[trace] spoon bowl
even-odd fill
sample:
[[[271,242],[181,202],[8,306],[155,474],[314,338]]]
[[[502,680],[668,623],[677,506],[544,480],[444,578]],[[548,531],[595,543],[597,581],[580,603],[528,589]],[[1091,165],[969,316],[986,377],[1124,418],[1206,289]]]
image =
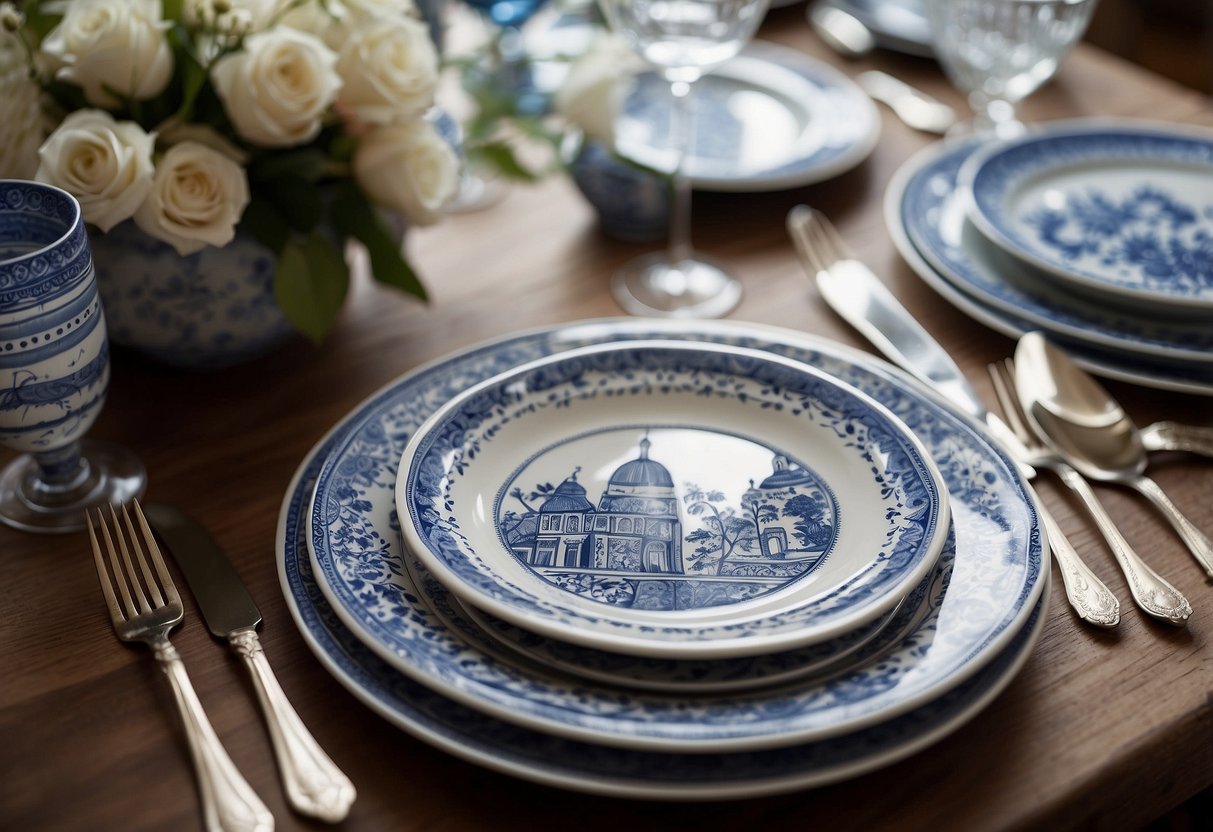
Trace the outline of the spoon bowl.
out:
[[[1021,337],[1015,353],[1016,383],[1024,408],[1066,461],[1089,479],[1123,485],[1141,493],[1163,514],[1208,575],[1213,578],[1213,542],[1185,516],[1156,483],[1146,475],[1147,451],[1137,427],[1116,400],[1093,378],[1037,331]]]

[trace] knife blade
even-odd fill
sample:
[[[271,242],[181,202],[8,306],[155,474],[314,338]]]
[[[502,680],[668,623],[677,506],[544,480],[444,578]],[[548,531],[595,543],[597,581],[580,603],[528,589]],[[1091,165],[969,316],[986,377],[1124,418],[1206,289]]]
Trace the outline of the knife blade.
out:
[[[806,206],[796,206],[787,215],[787,228],[805,266],[829,306],[873,344],[888,360],[988,426],[993,437],[1016,461],[1027,479],[1034,479],[1037,471],[1025,461],[1025,449],[1001,418],[988,411],[967,379],[945,349],[929,334],[865,264],[855,259],[840,260],[827,269],[815,270],[808,226],[814,212]],[[1119,624],[1119,604],[1113,595],[1081,558],[1038,496],[1035,502],[1054,558],[1058,561],[1067,599],[1079,617],[1095,626],[1108,628]]]
[[[255,631],[262,621],[261,612],[231,563],[205,528],[176,507],[156,503],[143,508],[145,517],[177,563],[212,634],[226,641],[249,671],[269,731],[284,788],[291,806],[298,812],[333,823],[344,820],[357,793],[350,781],[323,751],[290,704],[275,677]]]

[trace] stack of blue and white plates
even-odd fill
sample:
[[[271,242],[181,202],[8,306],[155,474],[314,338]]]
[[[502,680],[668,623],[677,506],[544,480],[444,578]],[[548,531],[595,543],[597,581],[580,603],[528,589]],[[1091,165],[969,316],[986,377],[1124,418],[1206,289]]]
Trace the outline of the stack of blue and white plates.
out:
[[[901,253],[923,280],[969,316],[1009,335],[1042,329],[1085,367],[1106,377],[1185,392],[1213,395],[1213,134],[1185,127],[1133,121],[1080,120],[1047,124],[1019,138],[987,145],[971,138],[931,147],[906,163],[886,192],[886,220]]]
[[[1026,659],[1041,629],[1048,560],[1030,494],[1016,467],[970,419],[878,359],[836,344],[758,325],[628,320],[575,323],[524,333],[454,354],[396,380],[357,407],[312,450],[287,491],[277,546],[284,592],[306,641],[331,673],[367,705],[416,736],[459,756],[516,776],[590,792],[662,799],[714,799],[771,793],[835,781],[901,759],[964,724],[1005,687]]]

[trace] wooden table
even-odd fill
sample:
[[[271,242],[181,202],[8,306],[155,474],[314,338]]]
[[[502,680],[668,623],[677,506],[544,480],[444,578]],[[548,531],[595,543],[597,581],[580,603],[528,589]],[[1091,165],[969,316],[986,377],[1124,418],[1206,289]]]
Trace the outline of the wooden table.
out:
[[[150,498],[188,506],[225,547],[264,611],[263,643],[286,691],[322,744],[355,781],[360,796],[344,828],[352,830],[623,829],[835,829],[1136,828],[1213,783],[1213,590],[1164,524],[1134,497],[1100,488],[1131,542],[1192,599],[1196,610],[1186,630],[1146,622],[1125,596],[1122,579],[1092,528],[1069,497],[1045,480],[1041,493],[1081,553],[1123,599],[1123,624],[1111,634],[1077,625],[1060,592],[1054,592],[1042,641],[1020,675],[987,710],[946,740],[907,761],[839,785],[778,797],[713,805],[656,804],[592,797],[542,787],[493,773],[434,750],[372,714],[322,669],[294,628],[279,587],[273,540],[283,492],[306,451],[358,401],[397,375],[452,350],[526,327],[618,313],[606,290],[612,269],[646,247],[617,244],[598,234],[591,211],[559,177],[534,188],[517,187],[497,209],[454,217],[414,235],[411,246],[434,297],[428,308],[370,285],[360,285],[329,342],[320,350],[300,343],[248,366],[212,374],[185,374],[116,355],[112,393],[93,435],[135,447],[150,468]],[[0,828],[12,830],[198,829],[201,818],[187,754],[161,675],[145,649],[120,646],[107,621],[84,535],[39,538],[0,527]],[[747,292],[733,318],[786,326],[864,347],[859,338],[824,306],[795,258],[782,226],[788,207],[806,201],[828,212],[846,237],[992,401],[982,367],[1012,351],[1012,341],[970,321],[926,288],[895,253],[880,212],[885,185],[900,163],[930,141],[883,113],[883,136],[869,161],[831,182],[783,193],[704,196],[696,202],[695,231],[705,250],[737,265]],[[174,637],[221,739],[285,830],[320,827],[291,813],[283,801],[269,745],[242,669],[208,633],[188,597],[186,622]],[[1125,114],[1213,125],[1207,100],[1084,46],[1067,61],[1058,79],[1024,105],[1026,119]],[[810,35],[798,6],[773,12],[762,34],[846,69],[885,68],[954,103],[961,104],[930,62],[884,53],[848,65]],[[1156,477],[1203,528],[1213,530],[1213,462],[1173,455],[1157,460]],[[1166,417],[1213,423],[1212,401],[1110,383],[1139,423]]]

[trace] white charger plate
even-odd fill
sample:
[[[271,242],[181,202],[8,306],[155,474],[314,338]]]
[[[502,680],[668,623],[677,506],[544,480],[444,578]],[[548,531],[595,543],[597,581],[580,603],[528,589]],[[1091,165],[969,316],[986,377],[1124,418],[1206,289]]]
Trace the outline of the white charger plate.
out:
[[[1164,314],[1198,315],[1206,324],[1213,321],[1213,134],[1175,126],[1128,121],[1083,120],[1051,123],[1022,136],[976,150],[961,169],[957,186],[969,199],[969,218],[993,244],[1091,297]]]
[[[693,187],[715,191],[754,192],[791,188],[829,179],[859,164],[873,151],[879,136],[880,116],[870,98],[844,74],[793,49],[753,40],[738,56],[695,83],[692,95],[696,126],[694,143],[683,165]],[[654,73],[641,74],[615,125],[615,144],[621,155],[658,170],[671,170],[677,153],[670,140],[671,95],[668,83]]]
[[[664,658],[715,659],[775,652],[835,638],[887,612],[931,570],[946,537],[949,517],[946,487],[922,446],[904,425],[874,400],[824,373],[767,353],[726,346],[655,341],[595,345],[539,359],[476,385],[446,404],[415,432],[402,456],[395,498],[405,542],[430,572],[461,600],[536,633],[598,649]]]
[[[360,405],[334,434],[317,466],[315,494],[305,533],[319,587],[342,622],[376,654],[409,677],[453,700],[505,720],[567,738],[639,749],[709,753],[773,747],[836,737],[891,720],[936,700],[974,676],[1020,632],[1045,584],[1047,556],[1027,489],[1014,463],[989,443],[982,428],[882,362],[839,345],[757,325],[627,319],[562,326],[516,336],[445,359],[400,379]],[[406,555],[397,530],[393,491],[399,454],[412,431],[453,394],[482,379],[536,357],[589,344],[655,337],[723,343],[778,352],[838,375],[885,404],[923,438],[951,489],[959,558],[945,549],[939,563],[951,562],[949,589],[914,631],[874,663],[822,686],[807,683],[740,697],[657,697],[580,683],[484,654],[470,639],[485,637],[478,627],[467,633],[452,630],[422,601],[404,566]]]

